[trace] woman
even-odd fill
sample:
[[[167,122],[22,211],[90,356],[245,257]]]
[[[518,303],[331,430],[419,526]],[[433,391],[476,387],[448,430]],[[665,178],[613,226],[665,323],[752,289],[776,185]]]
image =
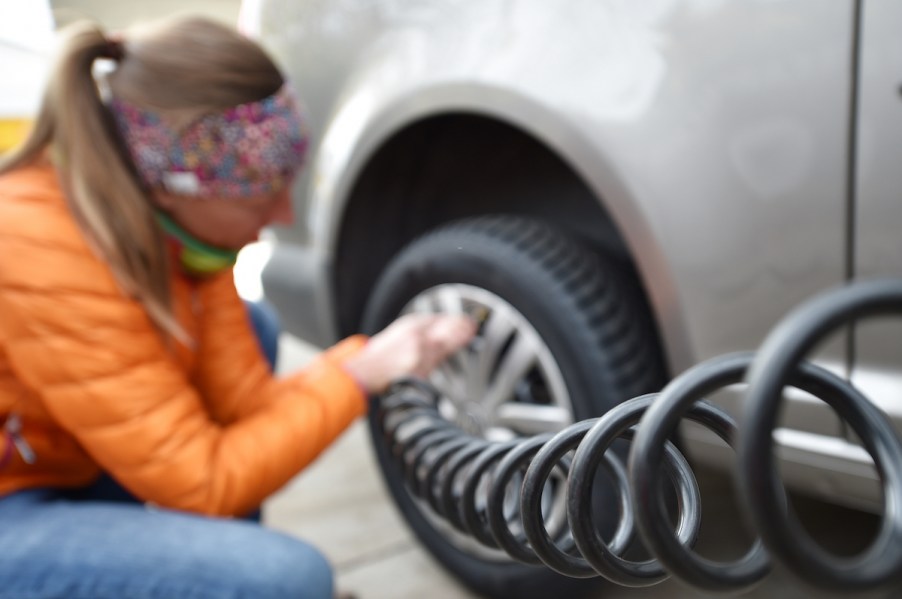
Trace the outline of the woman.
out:
[[[273,378],[254,335],[246,307],[236,294],[231,268],[239,248],[253,240],[264,225],[291,221],[290,185],[307,145],[293,93],[272,61],[255,43],[216,23],[201,19],[181,19],[112,40],[88,23],[69,27],[34,130],[24,144],[0,166],[0,419],[0,597],[332,597],[332,574],[324,558],[310,546],[242,519],[302,469],[366,409],[366,396],[382,392],[395,377],[425,374],[474,335],[469,319],[423,315],[404,317],[370,339],[355,335],[325,352],[302,373]],[[97,84],[97,59],[113,60],[113,69]]]

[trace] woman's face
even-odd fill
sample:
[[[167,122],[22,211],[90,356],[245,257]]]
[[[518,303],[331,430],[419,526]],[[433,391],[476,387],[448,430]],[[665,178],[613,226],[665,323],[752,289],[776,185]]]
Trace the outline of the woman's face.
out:
[[[161,191],[154,192],[155,202],[180,226],[200,241],[218,248],[237,250],[252,242],[256,241],[260,232],[265,226],[273,224],[291,224],[293,220],[293,208],[291,198],[291,184],[281,190],[265,195],[237,199],[203,198],[180,196]]]

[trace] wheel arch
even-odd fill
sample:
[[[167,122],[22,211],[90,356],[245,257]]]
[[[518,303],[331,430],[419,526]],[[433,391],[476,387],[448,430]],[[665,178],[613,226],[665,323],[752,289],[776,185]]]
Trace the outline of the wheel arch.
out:
[[[674,297],[678,297],[662,254],[637,206],[631,205],[626,187],[605,163],[598,164],[597,152],[584,138],[548,116],[542,107],[518,98],[512,99],[494,89],[488,94],[505,112],[474,105],[471,95],[445,89],[431,95],[457,100],[445,105],[424,100],[415,108],[386,110],[380,140],[367,139],[356,151],[354,174],[343,182],[344,191],[331,198],[329,237],[325,241],[333,258],[331,287],[337,331],[341,336],[357,331],[366,299],[383,268],[402,247],[419,235],[450,220],[487,214],[508,213],[541,218],[578,237],[595,251],[614,253],[635,270],[654,317],[666,363],[680,355],[685,362],[688,345]],[[390,115],[407,117],[393,127]],[[544,122],[548,135],[536,131]],[[580,168],[578,157],[583,157],[584,168]],[[522,112],[510,107],[522,104]]]

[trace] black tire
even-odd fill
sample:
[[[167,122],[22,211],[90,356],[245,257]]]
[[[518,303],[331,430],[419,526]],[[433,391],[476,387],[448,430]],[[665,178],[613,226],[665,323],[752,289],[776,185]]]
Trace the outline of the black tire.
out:
[[[598,416],[619,402],[660,388],[664,376],[657,338],[644,297],[634,278],[622,264],[591,253],[551,226],[523,217],[491,216],[454,222],[416,240],[398,254],[379,279],[367,305],[363,330],[373,334],[396,318],[415,296],[435,286],[458,283],[483,289],[505,300],[529,321],[553,355],[569,393],[574,421]],[[571,580],[548,569],[516,563],[483,559],[460,549],[435,528],[408,493],[371,414],[370,422],[373,443],[386,483],[400,511],[419,539],[445,568],[473,590],[488,597],[543,598],[553,596],[583,596],[598,588],[599,580]]]

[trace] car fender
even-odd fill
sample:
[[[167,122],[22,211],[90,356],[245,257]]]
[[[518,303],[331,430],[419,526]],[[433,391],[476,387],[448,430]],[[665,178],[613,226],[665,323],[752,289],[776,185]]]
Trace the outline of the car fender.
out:
[[[311,168],[314,184],[310,198],[311,237],[313,248],[324,255],[334,255],[340,241],[339,233],[343,212],[356,180],[368,162],[386,141],[409,124],[432,116],[451,113],[472,113],[505,122],[537,139],[565,162],[584,180],[604,209],[611,216],[625,240],[642,278],[658,321],[664,329],[667,353],[672,356],[688,355],[689,349],[672,276],[663,251],[651,231],[648,221],[602,148],[591,141],[577,125],[546,105],[509,89],[468,82],[450,82],[410,90],[381,104],[363,83],[343,103],[326,130]]]

